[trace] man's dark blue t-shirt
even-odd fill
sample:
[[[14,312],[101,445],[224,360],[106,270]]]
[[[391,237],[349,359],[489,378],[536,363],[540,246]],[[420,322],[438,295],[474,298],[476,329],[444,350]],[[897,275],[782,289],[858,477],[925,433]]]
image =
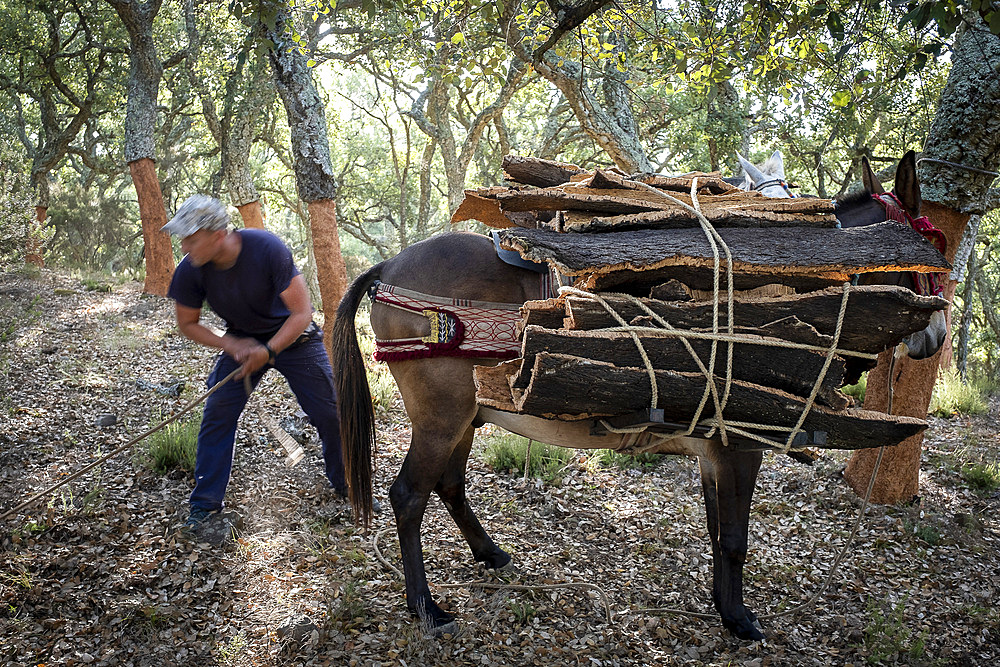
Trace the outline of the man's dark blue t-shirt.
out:
[[[194,267],[186,255],[176,268],[167,295],[183,306],[201,309],[205,301],[227,324],[227,333],[244,337],[252,337],[265,341],[279,329],[290,314],[280,296],[289,286],[292,279],[299,274],[289,250],[277,236],[264,230],[244,229],[234,232],[240,235],[242,246],[235,264],[228,269],[219,270],[210,262],[201,267]]]

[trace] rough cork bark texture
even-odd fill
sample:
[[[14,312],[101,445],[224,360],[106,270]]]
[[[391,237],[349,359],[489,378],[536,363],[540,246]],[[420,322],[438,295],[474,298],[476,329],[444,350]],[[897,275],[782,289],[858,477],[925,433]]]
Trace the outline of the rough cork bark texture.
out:
[[[33,233],[28,236],[25,258],[26,263],[38,267],[44,267],[43,249],[38,239]],[[35,206],[35,212],[34,227],[38,230],[42,229],[46,220],[47,210],[47,206]]]
[[[779,275],[796,274],[830,274],[848,281],[852,274],[882,271],[941,271],[951,269],[941,254],[912,229],[894,222],[847,229],[784,228],[779,234],[743,229],[722,229],[719,234],[729,248],[734,259],[734,272]],[[563,274],[572,276],[608,274],[620,271],[645,271],[671,265],[711,267],[714,261],[712,247],[702,230],[685,229],[657,230],[646,229],[598,234],[562,234],[544,230],[531,230],[518,228],[499,231],[501,247],[519,252],[523,258],[537,262],[548,262]],[[725,256],[720,248],[720,256],[724,261]]]

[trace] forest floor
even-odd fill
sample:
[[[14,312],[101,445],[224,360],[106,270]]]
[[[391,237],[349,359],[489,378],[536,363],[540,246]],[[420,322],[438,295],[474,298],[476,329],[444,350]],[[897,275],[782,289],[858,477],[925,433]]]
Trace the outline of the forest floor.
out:
[[[385,507],[367,535],[353,526],[344,503],[325,492],[318,445],[309,443],[305,460],[290,468],[258,415],[294,416],[298,407],[280,376],[272,373],[255,395],[241,423],[227,505],[243,522],[238,537],[220,548],[190,541],[181,534],[191,473],[155,473],[126,452],[0,524],[0,665],[848,665],[1000,665],[1000,492],[974,490],[962,476],[963,466],[1000,459],[997,398],[988,416],[932,419],[926,437],[919,501],[906,506],[869,506],[856,539],[815,605],[782,617],[767,616],[797,606],[821,589],[862,505],[841,477],[848,453],[827,451],[812,468],[779,456],[766,455],[753,506],[745,584],[747,604],[763,618],[766,642],[741,642],[725,632],[712,609],[710,552],[695,461],[668,457],[647,470],[600,466],[596,456],[578,453],[554,484],[496,472],[486,464],[478,437],[469,467],[469,497],[496,542],[513,555],[514,571],[498,576],[475,567],[460,535],[435,497],[422,528],[428,575],[438,600],[461,619],[459,633],[431,639],[406,613],[395,530],[386,492],[406,451],[409,429],[398,401],[381,411],[376,493]],[[214,355],[177,334],[170,300],[142,295],[134,282],[110,288],[58,272],[42,271],[40,275],[0,274],[0,513],[139,434],[201,393]],[[528,587],[566,583],[587,584],[557,589],[486,589],[468,584],[482,580]],[[180,397],[165,396],[154,389],[185,380]],[[708,614],[708,618],[657,613],[663,606]],[[115,415],[114,425],[98,426],[101,415]]]

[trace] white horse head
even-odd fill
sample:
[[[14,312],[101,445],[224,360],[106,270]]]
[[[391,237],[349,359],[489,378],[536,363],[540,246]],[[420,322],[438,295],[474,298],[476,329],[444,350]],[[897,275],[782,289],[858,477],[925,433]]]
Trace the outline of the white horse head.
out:
[[[768,160],[758,167],[754,165],[737,153],[738,160],[744,171],[745,179],[740,189],[760,191],[764,196],[774,198],[793,198],[785,179],[782,156],[780,151],[775,151]]]

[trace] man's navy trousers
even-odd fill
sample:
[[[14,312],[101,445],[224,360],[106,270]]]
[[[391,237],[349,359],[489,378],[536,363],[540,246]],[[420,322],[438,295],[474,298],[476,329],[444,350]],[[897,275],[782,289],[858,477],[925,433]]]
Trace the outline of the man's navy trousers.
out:
[[[327,477],[336,492],[346,494],[337,402],[331,366],[320,334],[291,346],[276,356],[273,367],[284,376],[303,410],[317,430],[321,439]],[[242,379],[230,381],[207,399],[198,438],[195,474],[196,485],[190,497],[190,505],[212,511],[222,508],[225,491],[231,475],[236,430],[239,418],[249,398]],[[221,353],[207,381],[207,386],[212,387],[240,365],[227,354]],[[263,376],[272,366],[266,365],[251,376],[251,387],[255,388]]]

